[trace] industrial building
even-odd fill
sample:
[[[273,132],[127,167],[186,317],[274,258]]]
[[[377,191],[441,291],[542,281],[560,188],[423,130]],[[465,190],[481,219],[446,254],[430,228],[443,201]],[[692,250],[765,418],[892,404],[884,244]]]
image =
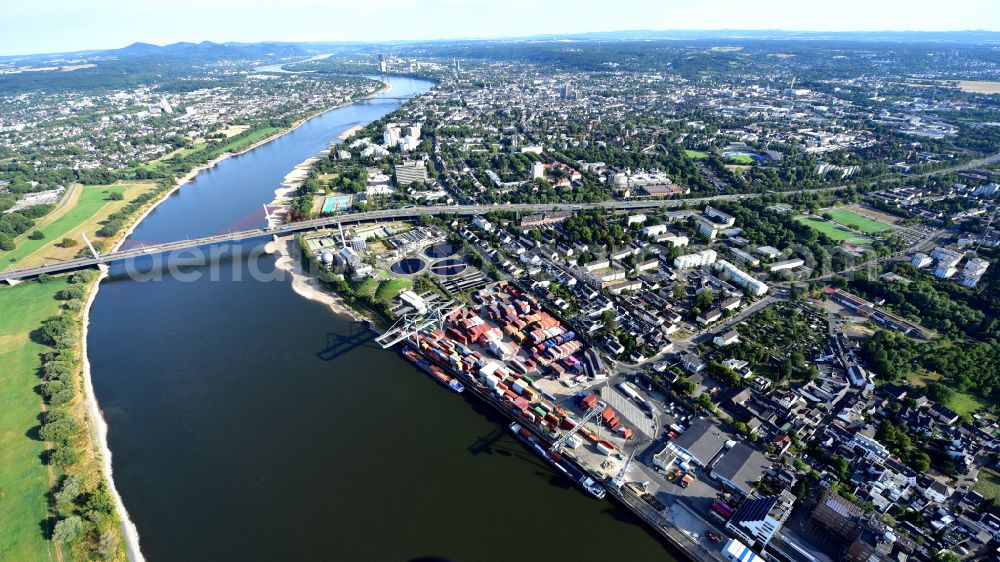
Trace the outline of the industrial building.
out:
[[[724,447],[729,436],[721,431],[718,426],[704,419],[696,419],[689,428],[676,438],[669,441],[664,450],[655,456],[654,463],[666,470],[665,458],[675,456],[701,467],[706,467],[711,461]]]

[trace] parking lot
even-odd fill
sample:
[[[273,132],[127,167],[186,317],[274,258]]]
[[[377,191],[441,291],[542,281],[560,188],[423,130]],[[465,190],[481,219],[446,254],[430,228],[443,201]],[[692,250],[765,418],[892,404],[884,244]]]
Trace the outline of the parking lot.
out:
[[[646,438],[656,438],[656,422],[654,421],[655,415],[651,416],[643,409],[636,405],[635,401],[631,400],[621,393],[611,385],[608,385],[600,388],[600,394],[602,399],[610,406],[619,413]]]

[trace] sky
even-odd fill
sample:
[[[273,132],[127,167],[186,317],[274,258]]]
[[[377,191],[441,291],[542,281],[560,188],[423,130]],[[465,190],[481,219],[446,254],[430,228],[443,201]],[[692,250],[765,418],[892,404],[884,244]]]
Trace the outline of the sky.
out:
[[[490,38],[600,31],[651,30],[777,29],[801,31],[847,31],[912,30],[917,31],[1000,30],[1000,8],[995,0],[841,0],[563,0],[37,0],[2,0],[0,11],[0,55],[6,55],[116,48],[136,42],[166,44],[181,41],[371,41],[464,38]]]

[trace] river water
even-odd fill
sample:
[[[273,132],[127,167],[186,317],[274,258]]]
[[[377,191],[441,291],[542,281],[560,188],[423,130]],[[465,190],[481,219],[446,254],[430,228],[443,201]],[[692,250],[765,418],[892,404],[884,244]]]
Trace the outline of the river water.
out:
[[[209,275],[210,266],[184,268],[197,281],[168,275],[145,281],[126,274],[126,265],[116,265],[101,287],[91,311],[88,346],[95,392],[107,422],[116,484],[139,534],[141,549],[149,560],[406,560],[435,554],[457,560],[674,560],[667,548],[623,508],[586,496],[511,438],[503,420],[471,397],[452,394],[392,352],[381,350],[356,323],[294,293],[288,280],[254,281],[252,273],[273,272],[274,257],[250,253],[262,240],[229,246],[214,262],[217,275]],[[326,112],[288,134],[243,155],[226,159],[174,193],[139,224],[128,243],[167,241],[262,226],[265,204],[293,166],[324,148],[346,128],[376,119],[398,107],[397,102],[379,99]],[[391,77],[391,97],[418,94],[432,86],[429,82]],[[137,263],[136,269],[156,271],[151,263]]]

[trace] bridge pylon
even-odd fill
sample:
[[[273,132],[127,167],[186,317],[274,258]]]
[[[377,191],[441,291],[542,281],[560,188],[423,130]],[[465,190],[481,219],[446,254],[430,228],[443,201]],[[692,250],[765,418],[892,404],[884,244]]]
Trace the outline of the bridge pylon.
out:
[[[95,259],[101,259],[101,257],[87,236],[85,232],[81,232],[81,234],[88,247],[93,255]]]

